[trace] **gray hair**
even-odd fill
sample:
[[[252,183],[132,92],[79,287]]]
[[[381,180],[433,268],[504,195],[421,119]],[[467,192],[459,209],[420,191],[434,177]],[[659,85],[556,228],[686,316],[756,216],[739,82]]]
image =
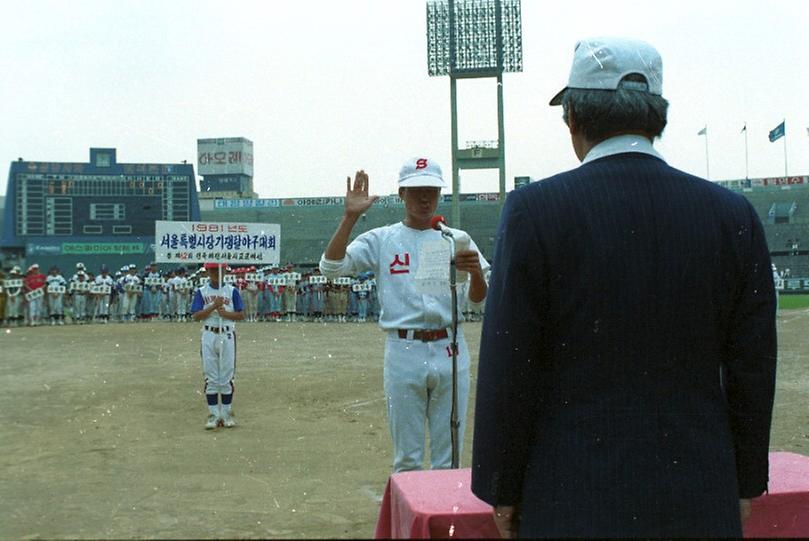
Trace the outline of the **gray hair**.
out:
[[[568,88],[562,97],[563,117],[564,122],[569,125],[569,117],[572,109],[576,126],[584,138],[591,142],[599,142],[619,133],[641,133],[652,139],[660,137],[667,123],[668,101],[661,96],[651,94],[645,91],[647,86],[642,76],[631,74],[622,80],[617,90],[604,90]]]

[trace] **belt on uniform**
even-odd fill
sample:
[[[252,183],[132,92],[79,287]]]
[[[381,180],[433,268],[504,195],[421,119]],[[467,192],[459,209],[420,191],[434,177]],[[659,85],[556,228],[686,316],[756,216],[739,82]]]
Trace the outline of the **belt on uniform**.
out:
[[[221,328],[217,327],[213,327],[205,325],[204,328],[205,331],[209,331],[215,333],[219,333]],[[221,332],[226,333],[233,331],[232,330],[232,329],[228,327],[222,327]]]
[[[425,342],[440,340],[448,337],[449,335],[447,329],[437,329],[433,330],[425,329],[413,329],[412,334],[413,339]],[[400,339],[404,339],[408,338],[408,333],[412,330],[405,329],[398,329],[398,335]]]

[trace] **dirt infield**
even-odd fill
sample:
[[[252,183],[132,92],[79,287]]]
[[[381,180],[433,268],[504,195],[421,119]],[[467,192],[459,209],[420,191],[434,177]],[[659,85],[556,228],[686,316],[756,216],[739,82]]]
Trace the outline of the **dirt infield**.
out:
[[[0,374],[5,392],[0,430],[0,463],[2,467],[0,538],[283,538],[371,537],[391,460],[382,389],[382,357],[384,334],[372,324],[240,324],[234,409],[239,427],[206,432],[197,324],[142,324],[2,330]],[[809,310],[784,311],[779,320],[781,358],[772,448],[809,454],[809,430],[806,405],[809,401]],[[465,325],[471,352],[477,353],[480,323]],[[467,433],[462,465],[469,465],[471,429]]]

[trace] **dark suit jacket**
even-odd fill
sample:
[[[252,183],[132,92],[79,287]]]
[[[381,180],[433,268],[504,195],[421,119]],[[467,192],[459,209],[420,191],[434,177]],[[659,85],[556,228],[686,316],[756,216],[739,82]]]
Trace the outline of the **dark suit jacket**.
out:
[[[510,193],[499,224],[481,343],[474,436],[472,490],[488,504],[521,504],[523,536],[741,536],[738,498],[758,496],[767,489],[768,449],[776,364],[775,299],[769,255],[761,224],[749,202],[738,194],[675,169],[655,157],[635,152],[604,157]]]

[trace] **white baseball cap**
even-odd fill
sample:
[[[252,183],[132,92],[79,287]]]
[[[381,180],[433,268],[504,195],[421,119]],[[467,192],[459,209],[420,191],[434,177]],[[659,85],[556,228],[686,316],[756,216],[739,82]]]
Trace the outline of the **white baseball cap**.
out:
[[[655,95],[662,95],[662,60],[656,49],[646,42],[627,38],[597,37],[579,41],[574,50],[574,57],[567,86],[555,95],[550,101],[550,105],[560,105],[565,91],[569,88],[584,89],[616,90],[624,77],[631,74],[639,74],[645,78],[647,86],[636,88]]]
[[[443,179],[441,169],[437,162],[427,158],[419,157],[408,159],[400,170],[398,183],[399,187],[433,187],[444,188],[446,185]]]

